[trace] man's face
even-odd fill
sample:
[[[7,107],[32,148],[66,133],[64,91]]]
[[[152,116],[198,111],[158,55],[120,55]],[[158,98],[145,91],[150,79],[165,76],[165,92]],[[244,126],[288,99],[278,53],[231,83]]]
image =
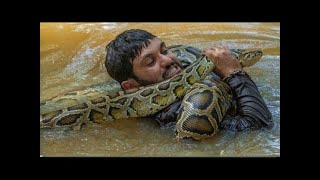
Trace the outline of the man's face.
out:
[[[172,77],[177,74],[182,70],[179,64],[179,59],[171,52],[167,49],[165,44],[158,38],[155,38],[150,41],[151,42],[147,48],[142,49],[141,54],[133,60],[133,71],[138,80],[137,80],[140,86],[144,86],[160,82]]]

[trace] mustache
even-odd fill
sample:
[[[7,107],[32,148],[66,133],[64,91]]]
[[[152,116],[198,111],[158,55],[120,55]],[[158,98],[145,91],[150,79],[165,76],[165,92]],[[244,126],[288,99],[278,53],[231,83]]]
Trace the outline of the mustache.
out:
[[[183,66],[181,62],[181,59],[180,59],[176,57],[172,59],[173,61],[170,66],[168,66],[164,72],[162,74],[163,79],[167,79],[165,78],[167,73],[171,68],[171,67],[176,65],[180,67],[182,70],[183,68]]]
[[[181,62],[181,61],[182,60],[177,57],[173,59],[174,63],[178,65],[182,70],[183,68],[183,66]]]

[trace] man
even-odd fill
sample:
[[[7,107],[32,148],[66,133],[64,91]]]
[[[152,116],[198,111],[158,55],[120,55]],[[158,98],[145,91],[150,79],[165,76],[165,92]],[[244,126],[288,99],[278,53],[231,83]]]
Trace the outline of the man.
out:
[[[119,82],[124,90],[128,90],[139,87],[161,82],[176,75],[183,69],[178,58],[168,50],[164,42],[152,34],[146,31],[138,29],[132,29],[124,32],[119,35],[107,45],[106,50],[107,54],[105,64],[105,66],[110,76]],[[230,52],[227,48],[221,47],[212,47],[203,50],[203,54],[210,58],[215,64],[214,72],[228,84],[231,88],[238,107],[236,117],[223,120],[219,127],[223,129],[234,131],[240,131],[265,127],[273,127],[272,116],[259,92],[257,87],[248,74],[244,72],[240,63]],[[161,122],[167,122],[176,120],[181,101],[175,103],[156,115],[156,119]]]

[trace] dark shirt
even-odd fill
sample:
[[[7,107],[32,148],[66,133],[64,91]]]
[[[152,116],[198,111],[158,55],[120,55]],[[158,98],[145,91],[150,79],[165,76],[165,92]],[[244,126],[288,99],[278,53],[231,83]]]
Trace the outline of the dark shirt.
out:
[[[234,98],[237,104],[237,112],[235,118],[226,118],[222,121],[221,128],[233,131],[240,131],[252,129],[258,129],[264,127],[273,127],[272,115],[262,97],[256,85],[252,80],[249,75],[245,74],[237,74],[226,80],[226,83],[232,88]]]
[[[252,129],[258,129],[264,127],[273,127],[272,115],[262,97],[256,85],[252,80],[248,74],[244,73],[239,73],[241,74],[236,74],[225,80],[226,83],[231,87],[233,94],[234,99],[237,105],[236,113],[230,119],[230,115],[225,117],[219,127],[220,129],[224,129],[232,131],[240,131]],[[162,125],[164,125],[168,123],[177,121],[177,117],[182,100],[179,100],[155,115],[156,120]]]

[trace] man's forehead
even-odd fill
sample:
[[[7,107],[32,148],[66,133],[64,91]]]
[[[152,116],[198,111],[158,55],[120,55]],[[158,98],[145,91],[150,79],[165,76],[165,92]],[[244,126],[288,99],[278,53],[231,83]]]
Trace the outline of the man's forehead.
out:
[[[150,39],[150,44],[146,47],[142,48],[140,55],[135,58],[135,60],[138,59],[142,60],[143,59],[147,56],[153,53],[154,50],[158,50],[160,48],[164,45],[166,44],[160,40],[160,39],[156,37],[157,38],[155,38],[151,40]]]
[[[160,46],[165,43],[161,41],[162,40],[157,37],[156,37],[154,38],[150,40],[149,39],[150,43],[146,48],[145,46],[142,50],[152,49],[152,48]]]

